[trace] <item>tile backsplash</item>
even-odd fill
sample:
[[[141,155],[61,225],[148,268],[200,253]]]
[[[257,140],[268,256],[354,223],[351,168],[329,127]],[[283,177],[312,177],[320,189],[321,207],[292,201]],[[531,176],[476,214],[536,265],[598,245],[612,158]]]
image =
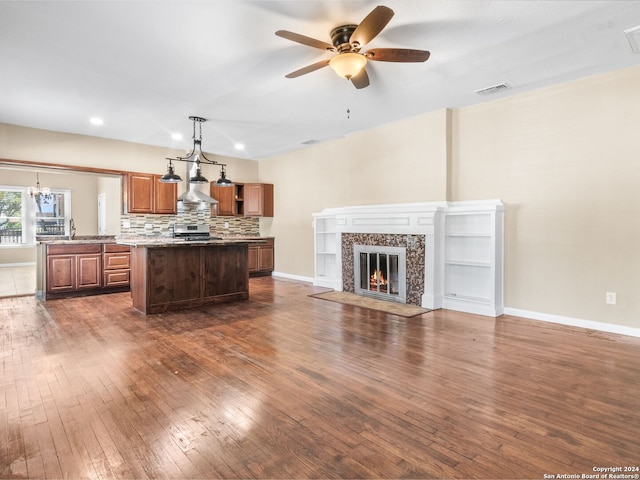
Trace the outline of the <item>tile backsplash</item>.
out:
[[[129,214],[121,216],[121,235],[140,235],[173,236],[173,225],[177,223],[198,224],[210,224],[212,236],[249,236],[254,237],[260,235],[259,218],[251,217],[230,217],[224,216],[210,217],[210,208],[204,209],[180,209],[177,215],[161,215]]]

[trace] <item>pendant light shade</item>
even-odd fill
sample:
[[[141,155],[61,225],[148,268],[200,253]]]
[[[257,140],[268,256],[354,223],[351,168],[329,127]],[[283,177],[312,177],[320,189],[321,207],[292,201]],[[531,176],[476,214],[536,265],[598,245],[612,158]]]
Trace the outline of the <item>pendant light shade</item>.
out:
[[[221,171],[220,174],[220,178],[216,181],[215,185],[218,186],[231,186],[233,182],[229,179],[226,178],[226,172],[224,167],[226,166],[222,165]]]
[[[196,165],[196,168],[195,175],[189,178],[189,183],[198,184],[206,184],[209,182],[207,178],[202,175],[200,164],[200,161],[197,156],[195,161]]]
[[[172,163],[172,159],[169,159],[169,164],[167,169],[167,173],[161,177],[159,181],[163,183],[178,183],[182,181],[182,178],[174,172],[174,167]]]

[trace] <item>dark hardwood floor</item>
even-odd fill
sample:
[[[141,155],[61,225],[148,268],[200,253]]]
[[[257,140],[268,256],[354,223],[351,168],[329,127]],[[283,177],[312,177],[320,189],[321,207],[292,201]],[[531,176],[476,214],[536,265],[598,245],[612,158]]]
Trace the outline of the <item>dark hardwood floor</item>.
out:
[[[145,316],[132,310],[128,293],[39,302],[32,297],[0,299],[2,367],[0,406],[0,478],[442,478],[543,479],[545,474],[595,475],[594,468],[640,466],[640,339],[503,316],[497,319],[441,310],[408,319],[308,297],[319,290],[305,283],[261,277],[250,280],[250,300],[175,313]]]

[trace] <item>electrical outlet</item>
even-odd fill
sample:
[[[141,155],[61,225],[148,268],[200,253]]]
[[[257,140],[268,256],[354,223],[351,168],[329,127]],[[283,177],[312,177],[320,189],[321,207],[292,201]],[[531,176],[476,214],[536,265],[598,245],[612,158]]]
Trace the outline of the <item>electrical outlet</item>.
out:
[[[224,222],[224,228],[227,229],[229,228],[229,222]]]
[[[124,220],[123,223],[123,228],[131,228],[131,224],[129,220]]]
[[[154,225],[150,223],[146,223],[144,228],[148,230],[153,229]]]
[[[616,305],[616,293],[614,292],[606,292],[606,300],[605,298],[606,304]]]

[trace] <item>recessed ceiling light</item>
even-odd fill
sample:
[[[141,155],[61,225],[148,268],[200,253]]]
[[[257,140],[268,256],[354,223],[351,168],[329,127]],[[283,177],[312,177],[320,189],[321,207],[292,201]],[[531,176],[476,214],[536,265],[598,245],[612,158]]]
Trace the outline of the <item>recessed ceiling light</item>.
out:
[[[245,145],[240,143],[236,143],[234,146],[236,150],[243,150],[245,149]]]
[[[102,125],[104,124],[104,120],[101,118],[97,117],[93,117],[91,118],[90,119],[90,123],[94,125]]]
[[[178,141],[184,140],[182,139],[184,138],[183,135],[181,133],[173,133],[171,136],[172,139]]]

